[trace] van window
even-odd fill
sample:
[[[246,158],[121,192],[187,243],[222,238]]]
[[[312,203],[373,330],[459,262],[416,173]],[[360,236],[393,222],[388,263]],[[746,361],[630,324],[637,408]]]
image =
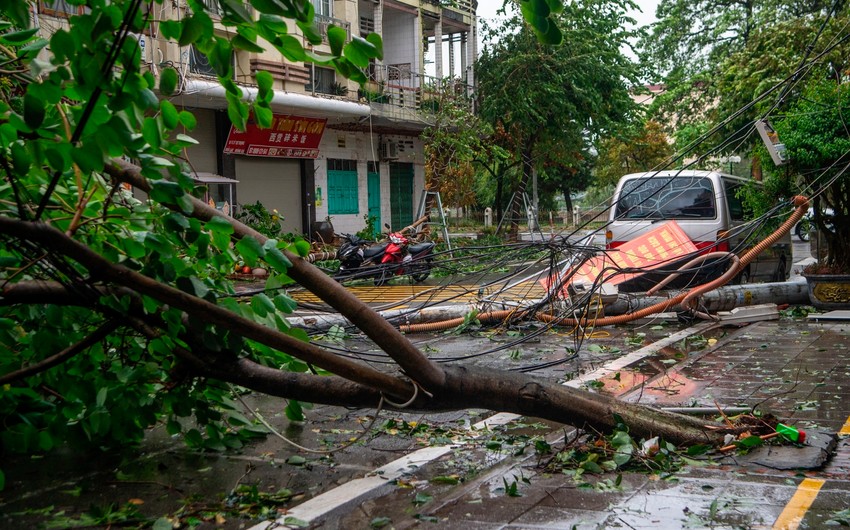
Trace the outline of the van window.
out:
[[[728,204],[730,219],[734,221],[745,221],[745,212],[743,203],[738,195],[743,187],[738,183],[727,180],[723,180],[726,191],[727,203]]]
[[[672,177],[638,178],[624,181],[620,194],[614,219],[705,219],[716,218],[717,213],[714,188],[710,179],[705,177],[680,176]]]

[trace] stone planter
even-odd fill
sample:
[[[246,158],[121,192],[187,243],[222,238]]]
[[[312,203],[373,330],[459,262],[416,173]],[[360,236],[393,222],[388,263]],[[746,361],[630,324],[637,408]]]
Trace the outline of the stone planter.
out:
[[[812,305],[819,309],[829,310],[850,309],[850,274],[803,274],[807,281],[809,298]]]

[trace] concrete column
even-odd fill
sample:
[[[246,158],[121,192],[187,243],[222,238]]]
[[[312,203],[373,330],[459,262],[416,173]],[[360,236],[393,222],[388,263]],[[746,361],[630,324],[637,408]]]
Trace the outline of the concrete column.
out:
[[[383,0],[379,0],[378,4],[374,8],[373,14],[374,24],[374,32],[383,37],[383,22],[384,2]],[[376,68],[376,78],[383,81],[384,77],[380,72],[381,68]],[[379,59],[375,59],[375,63],[376,67],[382,65],[383,61]]]
[[[467,54],[468,52],[467,47],[467,43],[468,33],[464,32],[459,34],[459,41],[460,73],[460,77],[462,82],[466,82],[465,78],[467,73],[468,59]]]
[[[440,19],[436,22],[434,31],[435,33],[435,75],[437,79],[438,87],[443,77],[443,43],[442,20]]]
[[[474,68],[473,67],[474,63],[477,58],[477,36],[478,32],[477,27],[477,20],[473,16],[470,31],[466,34],[468,43],[466,50],[466,67],[464,73],[466,77],[465,81],[470,88],[470,96],[475,84]]]

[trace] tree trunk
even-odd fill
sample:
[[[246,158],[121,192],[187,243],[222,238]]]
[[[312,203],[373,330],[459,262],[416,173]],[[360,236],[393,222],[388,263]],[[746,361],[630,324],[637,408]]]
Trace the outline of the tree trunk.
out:
[[[44,224],[0,217],[0,234],[28,241],[76,263],[88,271],[92,280],[150,297],[169,307],[183,310],[186,322],[201,321],[281,351],[334,373],[333,377],[289,372],[262,366],[233,352],[210,352],[203,346],[201,337],[193,337],[191,327],[178,338],[188,347],[177,347],[174,353],[196,376],[215,378],[269,394],[309,402],[349,406],[377,406],[380,401],[393,408],[396,402],[410,401],[405,410],[433,411],[481,408],[544,418],[581,427],[585,426],[604,432],[611,431],[620,415],[636,437],[660,436],[678,445],[698,442],[721,443],[722,425],[712,424],[717,430],[703,428],[708,422],[620,402],[613,398],[566,387],[555,382],[517,373],[470,366],[446,366],[431,361],[386,320],[308,262],[287,252],[292,265],[287,274],[331,305],[363,331],[398,364],[397,373],[389,373],[343,357],[232,313],[220,306],[158,282],[103,258],[61,231]],[[137,304],[130,304],[126,315],[127,325],[148,336],[155,336],[158,327],[165,327],[157,314],[148,314]],[[135,167],[120,161],[106,169],[111,176],[149,192],[148,184]],[[26,287],[17,294],[17,303],[25,303],[24,297],[42,301],[47,295],[39,290],[56,289],[56,285],[45,284]],[[67,302],[104,310],[97,302],[100,293],[93,291],[91,298],[73,293],[57,298]],[[224,214],[193,198],[193,216],[205,220]],[[252,237],[263,243],[267,239],[234,219],[226,218],[234,227],[234,237]],[[3,290],[13,290],[15,285],[8,285]]]

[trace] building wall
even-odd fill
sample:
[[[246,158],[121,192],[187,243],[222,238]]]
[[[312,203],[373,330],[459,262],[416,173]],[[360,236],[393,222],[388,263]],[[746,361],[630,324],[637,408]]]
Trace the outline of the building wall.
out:
[[[253,204],[259,201],[269,211],[276,209],[283,220],[281,224],[285,232],[303,233],[302,215],[301,160],[265,157],[235,156],[237,181],[237,193],[238,203],[242,205]]]
[[[336,233],[354,233],[364,228],[366,224],[364,217],[368,214],[368,197],[367,162],[375,159],[379,154],[379,145],[381,141],[392,140],[404,145],[406,149],[395,162],[413,162],[414,172],[414,193],[409,199],[415,214],[424,184],[424,164],[422,142],[417,138],[394,136],[384,136],[328,130],[325,135],[320,146],[320,156],[315,162],[315,186],[322,189],[322,200],[315,210],[316,220],[324,220],[328,215],[328,194],[327,159],[357,160],[358,190],[358,201],[359,209],[358,214],[330,215]],[[390,202],[391,198],[388,161],[380,161],[379,166],[381,189],[381,222],[389,223],[391,216]],[[340,137],[345,138],[345,147],[340,147]],[[397,230],[404,227],[391,227]]]
[[[418,33],[414,34],[416,16],[411,14],[395,10],[386,10],[384,16],[383,39],[384,57],[382,63],[388,65],[407,63],[411,63],[411,71],[418,72],[418,63],[419,51],[416,46],[419,40]]]

